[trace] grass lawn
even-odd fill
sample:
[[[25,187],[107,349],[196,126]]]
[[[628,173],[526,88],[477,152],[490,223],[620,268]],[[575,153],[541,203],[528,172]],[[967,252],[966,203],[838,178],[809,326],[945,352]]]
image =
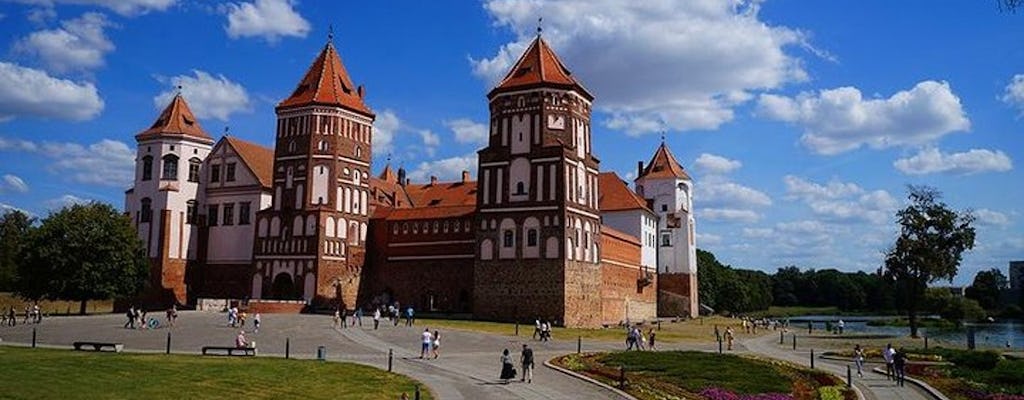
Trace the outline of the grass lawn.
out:
[[[77,314],[79,310],[79,302],[69,301],[53,301],[45,300],[40,302],[40,309],[44,314],[53,315],[58,315]],[[0,292],[0,310],[7,312],[12,305],[19,318],[24,318],[24,314],[25,306],[31,304],[31,302],[17,297],[10,293],[4,292]],[[110,313],[113,309],[113,302],[110,300],[99,300],[87,302],[87,313],[94,314]]]
[[[272,358],[230,358],[177,355],[153,355],[75,352],[66,350],[40,349],[0,346],[0,359],[3,365],[0,375],[1,399],[110,399],[133,398],[160,399],[228,398],[239,399],[397,399],[403,391],[412,398],[416,382],[404,376],[356,364]],[[426,388],[422,388],[423,398],[431,398]]]
[[[702,319],[687,320],[674,323],[666,321],[661,324],[662,330],[657,330],[656,325],[648,323],[642,327],[644,331],[655,328],[658,342],[709,342],[714,340],[714,328],[717,324],[723,332],[726,325],[740,326],[739,320],[722,317],[706,317]],[[512,336],[515,332],[515,324],[495,322],[463,320],[424,319],[420,318],[415,321],[417,325],[434,329],[450,329]],[[575,340],[578,336],[585,340],[613,341],[620,342],[625,341],[625,332],[623,328],[617,327],[589,329],[577,328],[562,328],[556,327],[552,329],[552,337],[557,340]],[[519,325],[519,335],[525,337],[531,337],[535,326],[531,323]]]

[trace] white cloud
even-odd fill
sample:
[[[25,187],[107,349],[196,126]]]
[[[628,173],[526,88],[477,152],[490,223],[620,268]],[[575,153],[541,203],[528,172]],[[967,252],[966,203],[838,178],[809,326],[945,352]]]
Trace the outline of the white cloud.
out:
[[[1009,217],[1004,213],[988,209],[979,209],[972,212],[979,224],[995,226],[1008,226],[1011,222]]]
[[[0,203],[0,215],[10,211],[17,211],[25,214],[30,217],[36,217],[35,214],[27,210],[11,205],[3,203]]]
[[[55,211],[78,204],[87,204],[93,201],[68,194],[66,194],[60,197],[44,201],[43,204],[48,210]]]
[[[175,87],[181,87],[181,93],[189,104],[192,111],[200,118],[212,118],[227,121],[231,114],[249,110],[250,104],[249,97],[244,87],[237,83],[230,80],[223,75],[214,76],[201,70],[193,70],[194,76],[180,75],[169,78],[156,78],[162,82],[169,83]],[[177,93],[176,88],[161,93],[153,98],[155,107],[160,110],[166,107]]]
[[[1004,94],[1001,99],[1005,102],[1020,109],[1022,115],[1024,115],[1024,74],[1016,74],[1012,79],[1010,83],[1006,86]]]
[[[294,10],[295,2],[288,0],[256,0],[252,3],[231,3],[226,6],[228,25],[224,28],[230,38],[235,39],[242,37],[261,37],[270,43],[274,43],[283,37],[305,37],[311,29],[310,23]]]
[[[515,40],[501,46],[492,58],[470,59],[474,74],[492,84],[504,76],[534,37],[537,16],[545,15],[543,35],[567,65],[598,98],[600,109],[611,116],[605,125],[635,135],[663,130],[714,129],[733,118],[733,107],[750,99],[756,91],[778,88],[792,82],[807,80],[801,60],[786,52],[791,47],[808,47],[804,32],[784,26],[772,26],[759,19],[760,1],[639,1],[597,0],[537,1],[490,0],[483,5],[497,26],[508,28],[516,35]]]
[[[912,175],[919,175],[935,173],[945,173],[963,175],[968,175],[985,172],[1004,172],[1012,169],[1012,160],[1002,151],[995,151],[984,149],[972,149],[965,152],[955,153],[943,153],[936,148],[930,147],[921,150],[913,157],[897,159],[893,164],[895,168],[905,174]]]
[[[60,4],[77,5],[88,5],[106,8],[124,16],[133,16],[145,14],[152,11],[164,11],[176,3],[178,0],[14,0],[17,2],[42,6],[46,8],[52,8],[56,5]]]
[[[737,160],[733,160],[720,156],[703,152],[696,160],[694,165],[696,169],[703,171],[709,174],[727,174],[742,167],[742,163]]]
[[[80,18],[63,21],[60,28],[34,32],[14,44],[15,50],[38,57],[49,70],[58,73],[65,73],[71,71],[86,71],[104,66],[104,56],[115,49],[114,45],[105,34],[104,29],[113,26],[103,14],[91,12],[83,14]]]
[[[75,120],[88,120],[99,114],[104,109],[104,101],[99,97],[96,87],[91,83],[85,82],[79,83],[69,80],[55,78],[42,71],[0,61],[0,122],[17,117],[33,117]]]
[[[762,93],[758,103],[758,113],[766,117],[796,124],[804,128],[805,132],[801,138],[802,144],[817,154],[832,155],[856,149],[862,146],[878,149],[896,146],[919,145],[933,142],[950,133],[969,130],[970,123],[957,97],[946,82],[922,81],[909,90],[899,92],[886,99],[863,99],[861,91],[853,87],[843,87],[821,91],[817,93],[803,93],[793,98]]]
[[[711,246],[718,245],[722,243],[722,237],[718,235],[706,233],[697,233],[697,238],[696,242],[699,243],[703,246]]]
[[[29,188],[27,184],[19,177],[11,174],[4,174],[0,183],[0,193],[9,190],[15,192],[23,193],[28,192]]]
[[[128,187],[134,179],[135,151],[123,142],[107,139],[85,146],[77,143],[61,142],[33,142],[21,140],[12,140],[0,138],[0,151],[14,151],[32,153],[51,159],[51,163],[46,168],[52,173],[79,183],[119,187]]]
[[[750,238],[770,238],[774,234],[774,230],[770,228],[742,228],[742,236]]]
[[[440,145],[440,137],[429,130],[420,130],[418,133],[422,140],[425,151],[429,157],[433,157],[437,146]]]
[[[393,111],[389,110],[383,110],[377,114],[373,127],[372,146],[374,155],[381,155],[390,153],[393,149],[393,141],[395,136],[402,125],[401,121]]]
[[[477,159],[477,153],[472,153],[464,155],[431,161],[421,162],[408,176],[414,183],[419,182],[429,182],[430,176],[436,176],[439,180],[446,181],[460,180],[463,171],[469,171],[471,175],[476,175]]]
[[[456,142],[461,143],[468,143],[478,145],[486,145],[488,137],[488,129],[487,125],[475,122],[469,119],[463,118],[442,122],[445,126],[452,130],[454,134]]]
[[[704,208],[697,211],[696,217],[703,220],[714,221],[736,222],[753,223],[761,219],[761,215],[752,210],[743,209],[721,208]]]
[[[834,179],[825,185],[814,183],[792,175],[788,175],[783,178],[787,193],[787,198],[803,201],[811,210],[814,214],[833,221],[866,222],[881,224],[892,219],[899,202],[885,190],[867,191],[854,183],[844,183]]]
[[[761,207],[772,205],[772,200],[768,195],[760,191],[734,182],[709,180],[704,182],[695,188],[696,193],[694,200],[703,206]]]

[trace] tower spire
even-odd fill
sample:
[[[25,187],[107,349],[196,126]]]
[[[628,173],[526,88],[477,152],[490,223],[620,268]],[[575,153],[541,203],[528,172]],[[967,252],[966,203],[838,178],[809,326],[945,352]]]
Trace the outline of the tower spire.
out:
[[[538,37],[542,35],[542,29],[543,31],[542,25],[543,17],[539,17],[537,22],[537,26],[536,31]]]
[[[330,24],[329,26],[327,38],[328,42],[329,43],[333,44],[334,33],[333,24]]]

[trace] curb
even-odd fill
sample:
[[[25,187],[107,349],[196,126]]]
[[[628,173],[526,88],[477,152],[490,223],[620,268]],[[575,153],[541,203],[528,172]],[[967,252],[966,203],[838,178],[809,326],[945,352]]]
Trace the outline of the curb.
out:
[[[921,388],[928,394],[934,398],[940,400],[950,400],[949,398],[936,389],[924,382],[915,378],[905,377],[905,380]],[[875,367],[872,371],[879,374],[883,375],[887,374],[885,370],[879,367]]]
[[[544,366],[554,370],[601,387],[614,393],[625,399],[632,400],[638,400],[638,399],[621,390],[586,376],[552,364],[551,361],[559,357],[565,356],[563,355],[552,358],[544,362]],[[948,400],[947,398],[942,400]]]

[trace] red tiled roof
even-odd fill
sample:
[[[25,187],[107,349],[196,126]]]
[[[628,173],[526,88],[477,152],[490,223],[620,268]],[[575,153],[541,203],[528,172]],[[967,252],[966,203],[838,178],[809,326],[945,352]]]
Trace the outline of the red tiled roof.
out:
[[[458,181],[454,182],[439,182],[431,184],[411,184],[404,186],[415,207],[447,206],[458,205],[476,205],[476,199],[477,181],[471,181],[463,182]]]
[[[245,165],[252,171],[264,188],[272,188],[273,184],[273,171],[274,151],[269,148],[231,136],[225,136],[224,139],[232,147],[242,160]]]
[[[381,173],[378,178],[383,181],[391,183],[398,183],[398,178],[397,176],[390,166],[390,164],[387,164],[384,169]]]
[[[652,211],[646,206],[646,201],[629,188],[623,180],[614,172],[603,172],[599,174],[599,209],[602,211],[616,211],[640,209],[648,211]]]
[[[410,220],[431,219],[448,218],[463,217],[471,215],[476,212],[476,205],[454,205],[452,206],[442,206],[422,207],[391,209],[386,218],[389,220]]]
[[[382,206],[398,208],[405,208],[413,206],[412,201],[409,197],[404,187],[400,185],[397,181],[389,181],[375,177],[370,177],[371,202]]]
[[[363,100],[364,92],[361,86],[357,88],[352,82],[333,44],[329,42],[314,61],[294,91],[289,97],[278,104],[277,108],[283,108],[304,106],[316,104],[334,106],[338,106],[373,117],[373,113],[366,105]]]
[[[637,245],[641,244],[639,238],[612,228],[605,225],[601,225],[601,234],[606,235],[620,239]]]
[[[538,35],[506,76],[489,94],[490,97],[499,92],[543,85],[550,85],[577,89],[586,97],[593,99],[592,95],[577,81],[572,77],[572,73],[565,66],[554,52],[542,38]]]
[[[651,160],[637,179],[646,177],[651,178],[674,178],[690,180],[690,177],[676,159],[668,148],[663,142],[656,151]]]
[[[181,94],[179,92],[161,113],[151,127],[139,133],[135,136],[137,140],[141,140],[162,135],[183,135],[198,138],[213,144],[213,139],[203,130]]]

